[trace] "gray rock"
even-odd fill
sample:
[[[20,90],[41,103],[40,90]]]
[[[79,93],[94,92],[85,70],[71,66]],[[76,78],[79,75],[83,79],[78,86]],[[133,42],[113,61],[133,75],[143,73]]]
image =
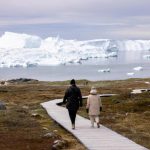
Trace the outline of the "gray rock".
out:
[[[31,82],[38,82],[38,80],[25,78],[20,78],[18,79],[12,79],[7,81],[10,83],[18,83]]]
[[[60,144],[58,143],[52,146],[52,150],[59,150],[63,148],[64,147]]]
[[[37,118],[42,118],[42,116],[40,114],[36,113],[32,113],[31,116]]]
[[[50,133],[46,133],[44,136],[44,138],[56,138],[58,136],[56,135],[52,132],[48,132]]]
[[[59,138],[60,140],[61,136],[53,132],[50,132],[43,135],[45,136],[42,137],[47,138],[58,139]],[[56,141],[57,141],[57,140],[56,139]],[[56,143],[55,142],[55,144],[56,144]]]
[[[67,146],[67,141],[63,140],[55,140],[52,147],[52,150],[58,150],[63,148]]]
[[[4,103],[0,101],[0,110],[6,110],[6,107]]]
[[[53,144],[63,143],[62,142],[61,140],[55,140]]]
[[[53,132],[57,133],[59,131],[57,130],[53,130]]]
[[[50,130],[46,127],[43,127],[43,130],[48,130],[46,131]]]
[[[52,146],[52,150],[60,150],[60,147],[56,144]]]

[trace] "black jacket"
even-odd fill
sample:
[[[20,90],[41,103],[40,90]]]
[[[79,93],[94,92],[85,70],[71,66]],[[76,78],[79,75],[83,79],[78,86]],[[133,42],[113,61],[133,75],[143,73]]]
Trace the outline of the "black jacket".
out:
[[[66,91],[63,99],[63,103],[66,103],[66,108],[70,110],[78,110],[79,106],[83,107],[82,106],[82,97],[80,89],[75,85],[71,85]]]

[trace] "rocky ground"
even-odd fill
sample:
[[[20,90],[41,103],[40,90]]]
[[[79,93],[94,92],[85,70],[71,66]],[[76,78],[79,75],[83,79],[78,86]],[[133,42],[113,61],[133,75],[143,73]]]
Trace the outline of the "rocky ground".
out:
[[[0,109],[0,145],[1,149],[6,150],[49,150],[54,149],[77,150],[85,150],[85,147],[76,140],[73,136],[63,129],[47,115],[44,109],[40,105],[40,103],[57,98],[62,98],[64,94],[65,90],[69,84],[69,81],[59,82],[41,82],[36,80],[26,79],[17,79],[8,81],[0,86]],[[83,95],[88,95],[88,94],[92,85],[96,86],[100,94],[109,93],[114,93],[119,95],[111,97],[106,98],[102,98],[103,108],[101,115],[101,123],[131,139],[140,144],[148,148],[150,148],[150,104],[150,92],[145,92],[141,94],[130,94],[132,89],[141,88],[150,88],[150,79],[129,79],[131,80],[113,81],[103,81],[92,82],[85,80],[77,81],[77,83],[81,89]],[[85,116],[83,117],[88,117],[85,110],[84,106],[79,110],[79,114]],[[86,101],[87,100],[83,100],[85,106]]]

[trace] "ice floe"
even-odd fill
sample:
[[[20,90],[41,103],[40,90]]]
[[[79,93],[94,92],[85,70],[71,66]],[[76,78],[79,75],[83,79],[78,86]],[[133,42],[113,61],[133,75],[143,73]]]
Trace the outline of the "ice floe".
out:
[[[142,71],[143,69],[144,68],[140,66],[136,66],[138,67],[133,68],[133,70],[138,71]]]
[[[108,68],[104,69],[99,69],[98,72],[103,72],[104,73],[112,71],[109,69],[111,68]]]
[[[0,67],[22,67],[41,66],[45,66],[65,64],[82,64],[82,61],[85,61],[91,58],[102,58],[117,57],[118,55],[118,51],[126,50],[127,51],[145,50],[149,50],[150,46],[150,40],[120,40],[102,39],[98,39],[83,41],[72,40],[68,40],[62,39],[58,37],[49,37],[45,39],[42,39],[41,37],[33,35],[15,33],[11,32],[5,32],[0,38]],[[104,70],[101,72],[108,72],[110,71]],[[146,58],[150,58],[150,55],[147,55]]]
[[[132,76],[136,73],[132,72],[130,72],[126,74],[128,75],[126,76]]]

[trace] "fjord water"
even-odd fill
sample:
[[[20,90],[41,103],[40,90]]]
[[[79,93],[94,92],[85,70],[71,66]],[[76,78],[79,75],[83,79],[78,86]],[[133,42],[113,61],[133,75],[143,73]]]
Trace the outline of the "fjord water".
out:
[[[114,80],[132,78],[139,78],[150,77],[150,40],[119,40],[101,39],[85,41],[69,40],[64,40],[57,37],[49,37],[46,39],[41,39],[40,37],[29,35],[6,32],[0,39],[0,80],[5,80],[17,78],[30,78],[47,81],[53,81],[68,80],[72,78],[78,79],[99,80]],[[135,67],[141,68],[143,69],[134,69]]]
[[[10,79],[21,78],[31,78],[40,80],[45,81],[54,81],[69,80],[72,78],[78,79],[99,80],[115,80],[131,78],[145,78],[150,77],[150,60],[144,59],[142,58],[143,54],[147,54],[149,52],[142,52],[140,51],[136,52],[123,51],[119,52],[118,57],[99,59],[101,58],[94,59],[94,58],[87,61],[83,62],[83,64],[60,65],[54,66],[40,66],[24,68],[23,67],[9,68],[0,68],[0,79],[6,80]],[[139,66],[143,67],[143,71],[134,71],[133,68]],[[99,69],[107,69],[105,68],[110,68],[110,72],[98,72]],[[130,72],[134,72],[134,76],[129,76],[126,74]]]

